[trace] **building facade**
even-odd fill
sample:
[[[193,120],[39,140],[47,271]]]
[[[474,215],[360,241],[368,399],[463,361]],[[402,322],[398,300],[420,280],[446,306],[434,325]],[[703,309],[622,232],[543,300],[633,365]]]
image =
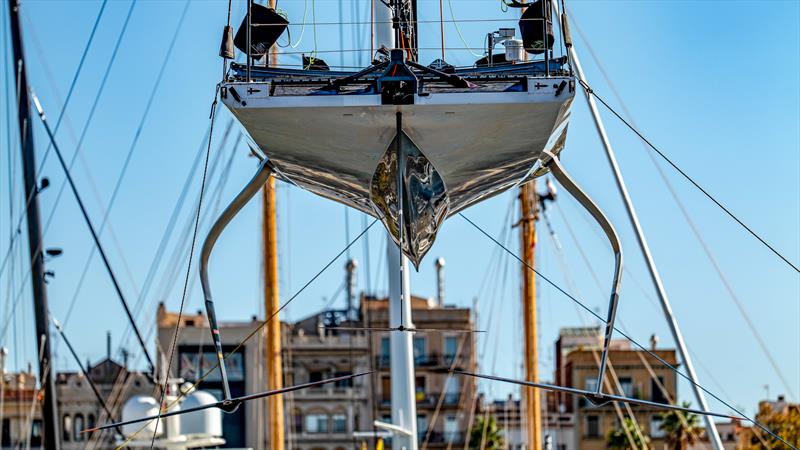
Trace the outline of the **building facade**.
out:
[[[57,409],[59,416],[60,439],[63,450],[76,450],[88,448],[103,449],[115,449],[116,432],[112,430],[88,433],[82,431],[109,420],[108,416],[98,401],[89,383],[81,372],[64,371],[56,374]],[[2,401],[0,405],[1,416],[0,449],[24,448],[42,448],[42,419],[38,399],[42,393],[36,388],[36,375],[30,370],[26,372],[2,374]],[[155,387],[144,373],[129,370],[123,365],[107,357],[96,364],[88,365],[87,372],[114,416],[111,420],[120,420],[120,411],[125,402],[134,395],[153,395]]]
[[[445,306],[431,299],[412,296],[412,316],[415,327],[423,329],[449,330],[453,331],[415,333],[413,338],[417,416],[417,428],[420,443],[427,442],[427,448],[442,448],[463,446],[471,415],[474,411],[476,402],[476,385],[473,378],[449,375],[445,369],[475,371],[477,366],[475,348],[475,334],[462,331],[475,329],[471,309]],[[391,422],[391,383],[389,371],[390,353],[389,332],[370,333],[372,354],[378,374],[374,390],[378,407],[379,420]],[[388,300],[364,296],[361,300],[361,310],[363,321],[367,327],[388,327]]]

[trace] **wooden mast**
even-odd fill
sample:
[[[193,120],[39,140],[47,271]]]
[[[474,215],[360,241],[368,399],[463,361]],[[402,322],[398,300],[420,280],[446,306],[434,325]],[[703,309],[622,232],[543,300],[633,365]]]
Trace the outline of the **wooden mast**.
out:
[[[262,227],[264,263],[264,293],[266,328],[266,334],[265,357],[267,369],[267,390],[275,390],[283,387],[280,320],[278,315],[279,303],[277,252],[276,193],[274,176],[270,176],[267,182],[262,189],[262,208],[263,218]],[[268,397],[269,439],[269,445],[272,450],[284,450],[284,407],[282,395]],[[277,46],[273,45],[270,51],[269,62],[272,66],[277,64]],[[276,0],[269,0],[269,7],[276,8]]]
[[[538,200],[536,192],[535,180],[520,186],[521,219],[520,223],[522,255],[525,264],[522,265],[522,275],[523,293],[522,298],[524,330],[525,374],[525,380],[532,382],[538,382],[537,320],[535,282],[535,273],[528,267],[535,267],[535,256],[536,236],[535,223],[538,212]],[[542,439],[541,434],[541,398],[539,389],[527,389],[523,391],[527,414],[527,437],[529,450],[541,450]]]

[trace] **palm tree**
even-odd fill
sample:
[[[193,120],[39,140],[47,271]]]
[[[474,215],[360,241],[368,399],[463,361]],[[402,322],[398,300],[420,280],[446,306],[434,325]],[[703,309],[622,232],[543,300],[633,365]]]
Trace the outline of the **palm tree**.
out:
[[[499,450],[504,448],[504,440],[501,434],[494,416],[487,416],[486,418],[482,417],[478,417],[475,424],[470,432],[469,440],[471,449],[494,450]]]
[[[695,442],[702,429],[699,425],[699,417],[695,414],[683,411],[670,410],[659,414],[661,421],[660,429],[664,431],[668,442],[672,445],[675,450],[686,450],[689,446]],[[685,401],[682,406],[687,409],[691,404]]]
[[[633,448],[642,449],[648,449],[649,447],[650,440],[648,436],[642,436],[644,439],[644,443],[636,431],[633,421],[630,417],[625,417],[620,428],[610,430],[607,437],[608,450],[629,450]],[[628,435],[630,435],[633,440],[633,445],[629,442]]]

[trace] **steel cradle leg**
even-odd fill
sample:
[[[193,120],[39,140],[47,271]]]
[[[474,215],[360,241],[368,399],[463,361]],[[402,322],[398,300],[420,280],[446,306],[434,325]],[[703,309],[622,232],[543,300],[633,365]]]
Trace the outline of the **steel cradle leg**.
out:
[[[213,225],[202,246],[199,269],[202,288],[205,300],[205,306],[219,367],[223,388],[224,397],[223,402],[228,402],[228,408],[222,407],[225,412],[234,412],[240,403],[230,402],[231,396],[225,365],[218,325],[208,277],[208,260],[215,244],[224,229],[230,222],[261,188],[268,179],[272,172],[265,158],[261,163],[255,175],[226,208]]]
[[[565,170],[557,156],[549,152],[544,152],[550,159],[544,163],[556,179],[590,214],[602,228],[609,240],[615,256],[615,267],[612,287],[604,336],[603,349],[597,383],[597,400],[602,403],[602,387],[607,364],[608,352],[616,318],[623,262],[623,257],[619,237],[612,224],[600,209],[591,199],[574,181]]]

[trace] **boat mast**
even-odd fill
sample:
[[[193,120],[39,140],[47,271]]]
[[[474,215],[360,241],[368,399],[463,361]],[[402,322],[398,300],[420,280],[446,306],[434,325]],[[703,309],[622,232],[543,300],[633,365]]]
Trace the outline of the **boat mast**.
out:
[[[42,416],[44,428],[44,448],[57,450],[61,448],[57,410],[56,390],[53,377],[54,367],[51,354],[50,342],[48,303],[44,274],[44,264],[42,250],[42,236],[38,195],[38,183],[36,171],[36,162],[30,108],[30,103],[24,54],[21,33],[20,5],[18,0],[11,0],[7,2],[9,8],[14,67],[18,86],[18,117],[24,181],[29,248],[31,260],[31,278],[35,318],[37,359],[39,363],[39,380],[43,396],[41,400]]]
[[[535,257],[536,235],[535,223],[537,219],[538,209],[538,200],[536,192],[535,180],[520,186],[520,192],[521,214],[520,225],[522,256],[525,263],[522,267],[522,275],[523,293],[522,298],[524,333],[524,351],[526,380],[532,382],[538,382],[538,350],[537,327],[537,313],[535,279],[535,274],[527,267],[534,267]],[[526,431],[529,450],[541,450],[541,394],[539,389],[524,389],[523,393],[525,400],[527,416],[527,424]]]
[[[697,375],[680,329],[672,311],[671,305],[645,236],[626,186],[625,182],[596,104],[594,97],[587,92],[586,96],[595,125],[614,175],[617,187],[623,199],[629,219],[635,232],[638,244],[646,262],[649,272],[671,332],[682,361],[686,367],[687,376],[691,379],[693,391],[700,410],[709,412],[708,405],[699,383]],[[705,422],[707,434],[714,450],[723,450],[723,446],[714,421],[711,416],[704,414],[703,418]],[[568,49],[578,80],[585,83],[586,79],[574,46],[568,45]],[[557,1],[552,3],[555,9],[556,14],[561,15]],[[562,17],[562,23],[566,23],[566,17]]]
[[[418,446],[417,437],[414,365],[413,354],[413,335],[406,329],[413,328],[409,273],[407,258],[389,235],[387,239],[387,262],[389,286],[389,327],[398,329],[390,332],[390,372],[392,424],[397,430],[392,438],[394,449],[417,450]],[[393,24],[394,15],[398,11],[403,0],[391,0],[388,7],[378,0],[374,0],[374,9],[375,48],[379,49],[383,46],[389,49],[396,48],[396,36]],[[402,214],[402,201],[398,201],[398,212]],[[402,195],[401,183],[397,185],[398,194]],[[398,173],[402,173],[399,159],[398,161]],[[399,228],[402,230],[402,215]]]
[[[267,321],[265,351],[268,390],[277,390],[283,387],[281,343],[281,331],[278,311],[280,306],[279,302],[277,232],[276,209],[276,182],[274,176],[270,176],[262,189],[262,211],[263,215],[262,230],[264,250],[263,256],[265,317]],[[267,397],[269,425],[269,438],[268,447],[274,450],[283,450],[285,445],[284,430],[284,404],[282,395]],[[269,66],[278,66],[278,45],[273,45],[267,58]],[[269,0],[269,7],[276,8],[276,0]]]
[[[279,317],[277,312],[279,307],[277,246],[276,203],[275,177],[271,175],[262,189],[262,205],[263,219],[262,226],[264,286],[265,318],[268,322],[266,326],[266,342],[265,349],[267,380],[267,390],[277,390],[283,388],[282,377],[281,334]],[[269,423],[269,448],[276,450],[284,450],[284,407],[282,394],[267,398]]]

